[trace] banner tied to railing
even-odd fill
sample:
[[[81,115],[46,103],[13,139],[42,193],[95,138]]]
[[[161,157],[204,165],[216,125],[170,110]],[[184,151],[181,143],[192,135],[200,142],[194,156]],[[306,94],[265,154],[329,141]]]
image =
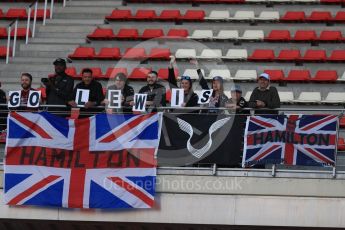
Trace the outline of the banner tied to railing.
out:
[[[255,165],[274,164],[296,165],[317,166],[331,166],[335,165],[336,151],[337,127],[338,117],[333,115],[282,115],[274,116],[252,116],[247,118],[244,142],[245,142],[242,165],[244,167],[250,167]]]

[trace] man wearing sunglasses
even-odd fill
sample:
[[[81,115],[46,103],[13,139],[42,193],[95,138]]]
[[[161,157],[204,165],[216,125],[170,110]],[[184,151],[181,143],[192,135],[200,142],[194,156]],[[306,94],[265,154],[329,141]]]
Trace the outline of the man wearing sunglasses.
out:
[[[184,103],[181,105],[184,107],[193,107],[198,106],[198,95],[193,91],[192,82],[191,78],[188,76],[181,76],[180,89],[181,87],[184,91]],[[175,74],[174,70],[174,66],[176,66],[175,56],[170,56],[169,74],[168,77],[170,88],[178,88]]]

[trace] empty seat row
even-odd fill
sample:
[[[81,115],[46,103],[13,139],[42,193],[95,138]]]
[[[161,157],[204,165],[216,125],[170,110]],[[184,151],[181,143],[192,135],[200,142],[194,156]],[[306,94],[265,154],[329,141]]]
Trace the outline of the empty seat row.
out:
[[[5,14],[1,8],[0,11],[0,19],[10,20],[17,19],[21,19],[23,20],[28,18],[28,13],[26,8],[9,8]],[[40,20],[44,18],[44,9],[37,9],[37,13],[36,18]],[[48,8],[46,11],[46,16],[47,18],[50,17],[50,11]],[[30,17],[33,18],[34,16],[34,10],[33,8],[30,12]]]
[[[19,39],[23,39],[27,36],[26,35],[27,28],[23,27],[18,27],[17,30],[17,38]],[[1,27],[0,30],[0,39],[7,39],[8,37],[8,29],[3,27]],[[13,27],[11,30],[10,36],[13,37],[14,37],[15,33],[15,29]],[[31,30],[29,30],[29,36],[31,36]]]
[[[180,11],[181,10],[163,10],[159,16],[158,17],[155,10],[141,9],[137,10],[137,11],[133,16],[131,10],[126,9],[124,10],[114,9],[111,14],[105,17],[108,20],[157,20],[168,21],[172,20],[195,21],[203,21],[205,17],[205,11],[203,10],[187,10],[183,16]]]
[[[345,0],[126,0],[127,2],[140,3],[193,3],[214,4],[236,4],[243,3],[241,4],[248,3],[266,3],[264,4],[271,3],[275,3],[279,4],[290,3],[288,4],[295,3],[304,3],[325,4],[344,4]]]
[[[318,37],[316,30],[297,30],[294,35],[288,30],[271,30],[266,37],[263,30],[245,30],[241,37],[238,30],[220,30],[217,35],[211,30],[206,29],[202,30],[194,30],[190,36],[188,30],[183,28],[177,29],[170,29],[165,35],[163,29],[144,29],[143,33],[140,36],[138,28],[121,28],[116,35],[112,28],[96,28],[92,33],[87,36],[88,39],[93,40],[110,40],[115,39],[140,40],[144,40],[158,38],[164,39],[179,38],[187,38],[197,40],[211,40],[218,41],[231,40],[235,41],[239,40],[244,41],[249,40],[254,41],[281,42],[345,42],[345,38],[340,30],[325,30],[321,31]]]
[[[305,54],[302,57],[300,50],[296,49],[291,49],[281,50],[276,57],[273,49],[260,49],[254,50],[252,54],[248,57],[248,51],[245,49],[229,49],[224,57],[221,49],[203,49],[200,55],[197,55],[195,49],[187,49],[178,49],[175,54],[177,59],[192,59],[196,58],[201,59],[217,59],[228,60],[269,61],[301,62],[306,62],[310,61],[317,62],[323,62],[327,61],[332,62],[345,62],[345,50],[333,50],[328,58],[325,50],[318,50],[310,49],[306,50]]]
[[[184,15],[178,9],[168,10],[162,10],[160,14],[158,15],[155,10],[149,9],[139,9],[134,15],[130,9],[114,9],[111,14],[105,17],[108,21],[121,20],[149,20],[172,21],[201,21],[208,20],[212,21],[227,20],[242,21],[246,20],[255,21],[265,21],[298,22],[345,22],[345,11],[339,11],[333,16],[331,12],[327,11],[312,11],[309,16],[303,11],[288,11],[282,16],[280,16],[279,11],[262,11],[256,16],[254,11],[246,10],[248,11],[242,10],[237,11],[231,16],[228,10],[212,10],[206,18],[204,10],[187,10]]]
[[[116,47],[102,47],[97,55],[93,47],[79,47],[75,49],[74,53],[68,56],[69,58],[74,59],[91,59],[116,60],[121,58],[126,59],[142,59],[147,58],[155,60],[155,59],[168,60],[171,54],[169,48],[152,48],[149,54],[147,56],[145,48],[127,48],[123,55],[121,53],[120,48]]]

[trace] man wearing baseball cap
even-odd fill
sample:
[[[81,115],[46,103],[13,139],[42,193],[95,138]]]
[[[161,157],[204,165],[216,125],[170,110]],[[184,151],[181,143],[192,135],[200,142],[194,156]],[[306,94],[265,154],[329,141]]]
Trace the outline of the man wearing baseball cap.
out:
[[[262,73],[258,78],[258,87],[255,88],[252,93],[249,102],[249,107],[254,108],[267,108],[272,109],[281,107],[280,106],[280,100],[278,92],[276,88],[270,85],[270,76],[266,73]],[[278,111],[274,110],[257,110],[256,109],[255,114],[278,114]]]
[[[229,103],[226,103],[225,107],[232,109],[236,109],[236,113],[240,113],[242,114],[246,112],[248,112],[248,110],[246,111],[242,111],[241,109],[249,106],[248,105],[247,101],[242,97],[242,90],[240,86],[238,85],[233,85],[231,88],[231,97],[228,102]]]
[[[74,82],[74,81],[71,76],[67,75],[65,71],[66,69],[66,62],[63,58],[58,58],[53,62],[55,71],[54,75],[48,79],[42,79],[42,83],[46,86],[47,104],[52,105],[66,105],[68,102],[73,92]],[[50,110],[54,110],[52,109],[50,108]]]

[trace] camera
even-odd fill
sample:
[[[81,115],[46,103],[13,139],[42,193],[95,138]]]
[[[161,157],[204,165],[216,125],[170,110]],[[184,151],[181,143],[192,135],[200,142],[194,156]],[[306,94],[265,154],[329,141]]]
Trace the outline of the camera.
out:
[[[41,78],[41,82],[45,84],[49,82],[48,78]]]

